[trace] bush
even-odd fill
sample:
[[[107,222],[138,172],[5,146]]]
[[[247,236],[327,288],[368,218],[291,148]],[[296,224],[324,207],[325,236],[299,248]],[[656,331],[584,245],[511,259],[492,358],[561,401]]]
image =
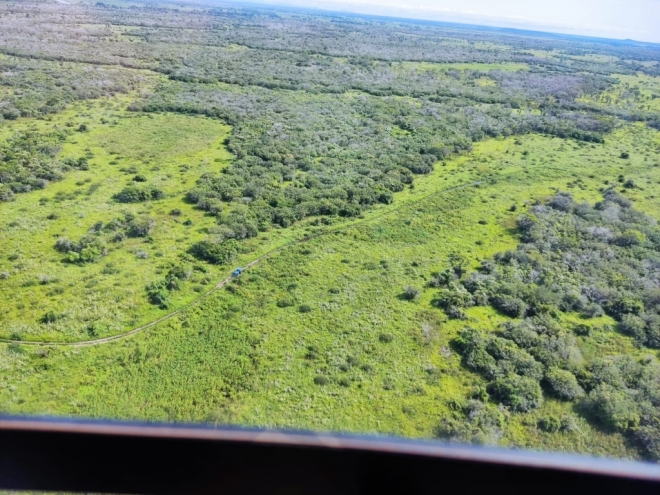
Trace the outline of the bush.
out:
[[[158,282],[154,282],[148,285],[146,289],[149,299],[151,303],[159,306],[163,309],[168,309],[170,305],[169,296],[169,292],[165,285],[166,285],[166,281],[160,281]]]
[[[556,368],[548,370],[545,374],[545,381],[553,394],[560,399],[571,401],[580,396],[583,395],[583,391],[579,385],[575,376],[571,372]]]
[[[410,286],[406,286],[404,289],[404,298],[409,301],[413,301],[418,299],[421,295],[421,290],[415,287]]]
[[[494,307],[506,315],[515,318],[522,318],[525,314],[527,312],[528,306],[523,300],[509,295],[499,295],[491,298],[491,302]]]
[[[640,416],[638,408],[632,397],[624,391],[616,389],[610,385],[604,384],[590,392],[586,400],[586,405],[597,420],[605,427],[610,430],[624,432],[634,429],[639,425],[640,420]]]
[[[465,288],[451,284],[449,288],[445,289],[440,289],[434,301],[435,305],[446,310],[450,308],[468,308],[474,305],[473,297]]]
[[[317,385],[322,385],[320,386],[326,385],[329,383],[329,379],[326,377],[322,375],[317,375],[314,379],[314,383]]]
[[[153,200],[163,199],[165,196],[164,192],[157,188],[152,186],[148,187],[129,186],[113,196],[114,200],[121,203],[138,203]]]
[[[639,345],[645,344],[647,338],[646,333],[646,322],[641,317],[631,314],[625,314],[620,320],[619,327],[623,333],[634,338],[636,343]]]
[[[66,237],[59,237],[56,241],[55,246],[54,246],[57,251],[65,254],[75,250],[76,245],[71,240]]]
[[[312,311],[313,309],[310,305],[304,304],[299,306],[298,311],[301,313],[308,313]]]
[[[488,385],[488,392],[494,399],[507,406],[514,412],[528,412],[541,406],[543,400],[541,389],[538,382],[530,378],[514,375],[496,380]]]
[[[562,419],[555,416],[550,415],[542,418],[538,421],[537,426],[539,430],[549,433],[555,433],[559,432],[562,428]]]
[[[647,458],[657,461],[660,461],[660,429],[650,426],[642,426],[634,432],[634,439],[639,446],[646,455]]]
[[[226,264],[233,260],[238,253],[238,242],[233,239],[228,239],[220,244],[207,241],[201,241],[193,245],[190,250],[190,254],[201,260],[214,264]]]
[[[65,237],[58,238],[55,244],[55,249],[60,252],[67,255],[65,261],[82,264],[96,262],[102,257],[107,255],[107,251],[106,246],[103,240],[95,236],[88,235],[83,237],[76,243]]]
[[[571,211],[574,205],[574,201],[572,196],[568,193],[559,193],[553,197],[549,200],[547,204],[552,208],[560,211],[567,212]]]
[[[130,221],[127,225],[127,232],[130,237],[145,237],[149,236],[152,232],[155,225],[155,220],[151,218],[138,218]]]
[[[625,247],[629,247],[638,246],[642,244],[646,241],[646,236],[641,232],[637,230],[633,229],[627,229],[619,235],[614,238],[613,242],[619,246]]]

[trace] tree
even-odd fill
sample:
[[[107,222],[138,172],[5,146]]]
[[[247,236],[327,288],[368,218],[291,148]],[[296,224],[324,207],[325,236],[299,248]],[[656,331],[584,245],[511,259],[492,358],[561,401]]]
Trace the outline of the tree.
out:
[[[496,380],[488,386],[488,392],[494,399],[511,408],[512,412],[527,412],[541,406],[543,399],[542,392],[538,382],[530,378],[513,375]]]
[[[570,401],[584,394],[583,391],[579,385],[575,376],[571,372],[557,368],[552,368],[545,373],[545,381],[553,394],[559,398]]]

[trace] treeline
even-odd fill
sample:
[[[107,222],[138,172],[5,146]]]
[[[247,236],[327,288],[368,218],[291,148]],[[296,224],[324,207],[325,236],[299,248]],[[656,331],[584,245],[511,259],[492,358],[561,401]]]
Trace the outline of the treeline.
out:
[[[431,285],[440,289],[434,302],[452,318],[467,319],[464,309],[477,305],[487,305],[516,320],[505,324],[494,334],[466,326],[454,343],[467,368],[479,373],[487,380],[486,398],[507,407],[511,412],[526,412],[541,406],[544,393],[562,400],[576,402],[585,416],[607,430],[623,432],[632,438],[646,457],[660,460],[660,364],[651,354],[639,360],[623,355],[606,357],[583,365],[575,335],[588,340],[593,329],[587,322],[569,329],[560,323],[562,314],[578,314],[587,320],[607,314],[617,321],[619,331],[634,338],[636,346],[660,349],[660,231],[655,220],[634,209],[630,201],[609,188],[599,203],[592,205],[585,203],[576,204],[569,194],[559,193],[544,204],[537,204],[517,220],[522,242],[517,248],[483,261],[478,272],[468,273],[460,255],[451,260],[452,267],[432,278]],[[481,431],[473,425],[459,428],[450,421],[441,428],[442,435],[467,439],[490,438],[497,433],[493,423]],[[562,428],[558,418],[554,426]]]

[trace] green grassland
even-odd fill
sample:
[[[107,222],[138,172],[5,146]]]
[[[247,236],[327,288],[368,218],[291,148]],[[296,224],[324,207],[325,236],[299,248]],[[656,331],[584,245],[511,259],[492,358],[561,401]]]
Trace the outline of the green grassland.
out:
[[[3,128],[3,135],[30,130],[39,132],[60,127],[87,125],[89,131],[72,133],[62,147],[60,159],[89,157],[89,170],[70,172],[62,181],[51,183],[46,189],[18,196],[14,202],[1,204],[0,241],[4,247],[0,270],[10,273],[0,288],[2,303],[2,335],[19,339],[74,340],[117,333],[159,316],[159,310],[147,302],[143,288],[177,259],[191,243],[204,236],[203,231],[213,226],[213,221],[183,201],[184,192],[205,172],[220,170],[232,157],[221,145],[230,128],[208,118],[171,115],[138,115],[125,112],[126,100],[118,99],[79,104],[47,120],[23,121]],[[156,221],[149,239],[131,238],[109,245],[108,254],[100,262],[81,266],[64,262],[62,255],[53,249],[57,237],[81,238],[97,222],[108,222],[127,213],[146,215]],[[166,199],[136,205],[115,203],[112,196],[131,183],[137,174],[165,192]],[[208,266],[206,274],[198,273],[174,305],[184,304],[196,295],[192,287],[208,285],[217,278],[217,271]],[[39,319],[49,311],[61,316],[57,323],[50,325],[39,324]],[[174,208],[182,211],[177,218],[169,214]],[[146,253],[146,260],[137,256],[138,252]],[[185,220],[192,220],[192,226],[184,225]]]
[[[327,230],[324,235],[282,250],[249,270],[243,277],[172,319],[125,340],[90,348],[2,346],[0,401],[5,412],[59,414],[156,420],[225,422],[265,426],[390,433],[427,438],[482,379],[463,370],[449,343],[465,323],[448,319],[430,304],[435,292],[426,286],[430,274],[444,269],[449,255],[458,251],[469,256],[474,262],[516,245],[514,203],[521,209],[560,190],[571,191],[578,200],[596,201],[605,182],[615,183],[620,175],[632,178],[641,186],[627,193],[639,209],[660,216],[660,198],[654,194],[660,175],[656,165],[660,134],[638,124],[619,129],[602,144],[589,144],[535,135],[490,140],[475,145],[474,152],[438,164],[433,173],[397,195],[394,204],[376,207],[348,225],[314,226],[309,222],[260,235],[236,262],[241,264],[290,241]],[[181,201],[176,182],[167,182],[166,170],[177,177],[181,163],[221,166],[210,157],[228,158],[219,145],[227,129],[207,119],[164,115],[117,118],[117,125],[78,135],[61,153],[90,148],[107,180],[107,193],[96,192],[95,214],[71,200],[70,214],[87,211],[80,233],[96,220],[117,215],[106,199],[130,177],[119,171],[124,165],[108,165],[118,142],[127,163],[162,180],[170,198],[153,204],[151,212],[166,224],[168,208],[183,207],[196,226],[187,230],[178,224],[168,225],[172,232],[159,238],[158,250],[177,256],[176,237],[194,241],[194,229],[206,219]],[[500,444],[635,457],[622,435],[602,433],[580,418],[576,433],[542,434],[535,425],[546,414],[573,414],[571,406],[551,399],[534,413],[509,415]],[[104,282],[107,291],[125,294],[131,288],[136,300],[143,299],[142,287],[164,262],[153,254],[140,269],[128,247],[111,253],[122,272],[135,273],[133,277],[118,276],[123,285],[115,289],[111,278]],[[608,316],[592,321],[596,334],[580,347],[585,360],[613,353],[639,354],[629,338],[612,331]],[[75,284],[81,268],[63,266],[49,250],[53,238],[34,226],[34,239],[44,239],[43,255],[36,258]],[[474,323],[492,328],[505,318],[487,308],[473,308],[467,312]],[[178,154],[164,158],[150,143],[159,138],[171,143]],[[73,191],[80,175],[48,187],[43,194],[52,197],[60,186]],[[423,296],[414,303],[400,297],[406,285],[420,287]],[[40,192],[18,196],[28,206]],[[188,287],[181,295],[181,303],[196,295]],[[48,204],[38,209],[40,218],[51,211]],[[82,294],[90,289],[72,287],[68,290]],[[619,158],[623,150],[632,153],[629,160]],[[35,261],[32,276],[43,271]],[[150,172],[154,162],[163,170]],[[563,322],[572,326],[576,317]],[[124,143],[136,143],[134,151]],[[3,298],[14,293],[4,289]]]

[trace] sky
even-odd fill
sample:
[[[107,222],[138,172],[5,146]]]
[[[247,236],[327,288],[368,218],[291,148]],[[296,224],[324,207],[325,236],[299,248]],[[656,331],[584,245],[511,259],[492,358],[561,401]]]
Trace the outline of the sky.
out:
[[[485,25],[619,39],[628,39],[660,43],[660,0],[256,0],[260,3],[312,8],[346,12]]]

